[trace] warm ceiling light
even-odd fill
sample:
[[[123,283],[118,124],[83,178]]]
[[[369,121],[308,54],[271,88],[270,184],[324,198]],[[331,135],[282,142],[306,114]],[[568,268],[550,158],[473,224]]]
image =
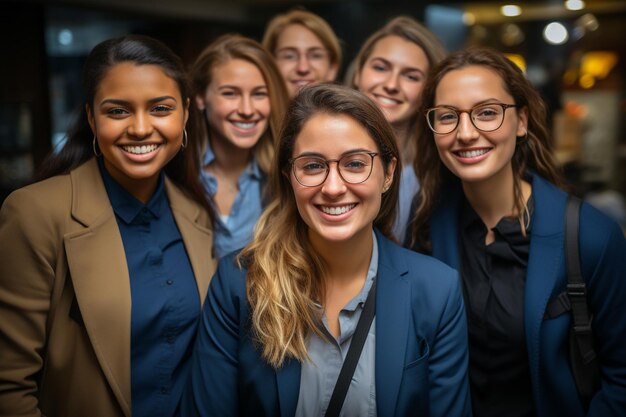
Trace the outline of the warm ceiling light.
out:
[[[584,9],[585,7],[585,2],[582,0],[566,0],[565,3],[565,8],[569,10],[575,11]]]
[[[501,6],[500,10],[502,15],[509,17],[519,16],[521,14],[522,10],[519,6],[515,5],[503,5],[505,6]]]
[[[526,72],[526,62],[523,56],[518,54],[505,54],[505,56],[517,66],[524,72]]]
[[[552,22],[545,26],[543,33],[543,38],[549,43],[555,45],[559,45],[563,44],[568,40],[569,36],[567,30],[563,24],[556,22]]]
[[[469,12],[464,12],[462,17],[463,21],[466,26],[473,26],[476,22],[476,18],[474,14]]]

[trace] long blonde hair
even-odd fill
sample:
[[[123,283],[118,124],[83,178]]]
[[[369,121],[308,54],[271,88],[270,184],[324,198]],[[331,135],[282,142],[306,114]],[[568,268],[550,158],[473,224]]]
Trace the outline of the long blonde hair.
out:
[[[270,170],[280,126],[289,98],[283,79],[271,55],[255,40],[236,34],[227,34],[218,38],[202,51],[191,68],[190,75],[194,96],[203,96],[212,79],[212,70],[217,66],[233,59],[239,59],[247,61],[256,66],[262,74],[267,86],[271,110],[268,130],[259,140],[253,149],[255,159],[263,173],[268,174]],[[208,123],[205,117],[198,117],[198,120],[204,120],[206,128],[197,131],[206,131],[208,136]]]
[[[280,367],[288,357],[303,361],[307,359],[306,338],[310,331],[319,332],[317,325],[320,318],[314,303],[324,298],[323,278],[325,274],[324,262],[309,243],[306,225],[299,214],[289,176],[291,166],[289,160],[292,156],[295,142],[305,123],[313,116],[320,113],[347,115],[364,127],[377,145],[385,172],[394,157],[400,165],[398,150],[391,127],[377,106],[362,94],[348,87],[328,84],[319,84],[304,88],[294,99],[288,109],[281,132],[276,158],[270,177],[273,198],[258,221],[252,242],[244,249],[238,258],[241,266],[247,267],[247,296],[251,309],[253,333],[262,350],[262,357],[275,368]],[[396,167],[391,188],[382,195],[381,208],[373,224],[385,235],[391,237],[398,195],[400,167]]]

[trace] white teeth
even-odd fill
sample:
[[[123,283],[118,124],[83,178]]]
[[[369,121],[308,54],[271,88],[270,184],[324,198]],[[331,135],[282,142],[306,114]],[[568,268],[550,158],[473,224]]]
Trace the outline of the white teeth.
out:
[[[461,157],[468,158],[474,158],[482,155],[488,152],[488,149],[482,149],[478,150],[464,151],[459,151],[458,153]]]
[[[349,211],[354,208],[357,204],[349,204],[351,205],[336,207],[331,207],[321,206],[321,209],[324,213],[332,215],[338,215],[343,214]]]
[[[253,128],[256,124],[255,122],[233,122],[234,125],[239,128],[244,129],[249,129]]]
[[[396,105],[401,103],[399,101],[384,97],[379,96],[378,95],[377,100],[383,104],[390,105]]]
[[[152,152],[157,149],[159,145],[155,144],[149,144],[151,145],[131,146],[122,146],[123,150],[127,152],[140,155]]]

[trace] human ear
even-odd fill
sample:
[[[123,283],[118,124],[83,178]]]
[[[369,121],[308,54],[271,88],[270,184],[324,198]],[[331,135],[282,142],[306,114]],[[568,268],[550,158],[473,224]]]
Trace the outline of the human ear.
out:
[[[526,107],[521,108],[523,109],[518,110],[518,123],[516,135],[518,137],[524,137],[527,135],[528,131],[528,108]]]
[[[383,185],[383,192],[386,192],[391,186],[393,182],[394,175],[397,163],[397,159],[394,157],[388,162],[387,167],[387,169],[385,175],[385,179]]]
[[[206,107],[204,99],[205,98],[200,95],[196,95],[195,98],[196,105],[197,107],[200,111],[204,111]]]

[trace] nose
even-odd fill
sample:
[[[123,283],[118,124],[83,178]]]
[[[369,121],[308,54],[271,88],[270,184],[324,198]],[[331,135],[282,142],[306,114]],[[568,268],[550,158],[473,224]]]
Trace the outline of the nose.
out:
[[[254,105],[252,101],[252,97],[249,95],[243,95],[239,101],[238,111],[239,115],[245,118],[249,118],[253,116],[254,112]]]
[[[337,197],[345,193],[347,189],[345,181],[341,177],[338,170],[338,166],[336,162],[334,164],[329,162],[329,171],[326,179],[322,185],[322,193],[330,197]]]
[[[139,139],[143,139],[150,136],[153,130],[152,125],[150,120],[150,116],[142,112],[138,112],[133,117],[130,125],[127,130],[128,134],[135,137]]]
[[[300,54],[298,58],[296,69],[297,73],[303,75],[307,74],[310,70],[310,66],[308,58],[305,54]]]
[[[459,120],[457,128],[457,138],[461,141],[466,142],[470,142],[477,139],[480,134],[471,121],[470,116],[467,112],[464,112],[459,114]]]
[[[399,89],[399,74],[391,73],[390,73],[384,83],[383,87],[386,92],[391,94],[396,93]]]

